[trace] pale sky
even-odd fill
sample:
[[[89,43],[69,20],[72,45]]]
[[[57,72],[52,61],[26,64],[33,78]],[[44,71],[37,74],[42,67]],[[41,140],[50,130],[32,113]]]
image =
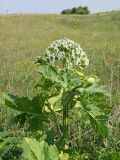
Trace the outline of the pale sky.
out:
[[[91,13],[100,12],[115,10],[120,10],[120,0],[0,0],[0,13],[59,13],[63,10],[69,8],[81,6],[88,6],[88,7],[91,12]]]

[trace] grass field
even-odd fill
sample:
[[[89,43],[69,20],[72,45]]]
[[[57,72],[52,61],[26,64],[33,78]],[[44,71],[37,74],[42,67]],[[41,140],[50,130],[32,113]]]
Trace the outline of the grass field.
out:
[[[107,13],[99,13],[85,16],[75,15],[42,15],[32,14],[26,15],[22,14],[18,15],[0,15],[0,160],[25,159],[41,159],[41,157],[52,159],[53,155],[56,160],[61,159],[71,159],[75,160],[79,159],[94,160],[118,160],[120,156],[120,10]],[[85,51],[89,58],[90,64],[85,70],[86,78],[80,79],[80,83],[78,83],[78,75],[74,78],[71,70],[61,71],[59,76],[56,72],[52,72],[57,67],[53,67],[53,70],[46,65],[48,73],[50,72],[47,76],[40,65],[39,71],[44,72],[41,76],[43,86],[35,89],[35,85],[40,83],[40,77],[37,72],[35,62],[36,57],[44,54],[47,47],[55,40],[65,38],[65,37],[74,41],[80,44],[81,48]],[[101,81],[102,84],[106,86],[110,93],[110,98],[107,98],[105,93],[101,91],[101,84],[96,87],[89,81],[94,80],[87,77],[89,75],[97,75]],[[21,95],[17,98],[9,94],[3,94],[3,92],[8,92],[14,95]],[[49,148],[52,144],[57,147],[55,150]],[[46,77],[49,77],[51,81],[47,81]],[[70,80],[69,76],[72,76],[72,81]],[[56,159],[56,156],[54,152],[56,152],[58,158]],[[43,142],[47,142],[44,147]],[[58,76],[60,80],[58,85]],[[112,108],[108,107],[109,103]],[[75,71],[73,75],[77,75]],[[55,84],[51,83],[55,80]],[[45,147],[49,144],[49,147]]]
[[[17,94],[28,94],[32,93],[32,89],[34,85],[36,78],[34,61],[36,57],[44,53],[45,50],[54,40],[64,38],[66,37],[75,41],[78,42],[87,54],[90,60],[90,66],[85,70],[91,74],[95,74],[100,77],[103,84],[107,85],[107,86],[116,98],[120,89],[120,26],[120,11],[116,11],[118,12],[114,12],[99,14],[95,14],[86,16],[72,15],[0,15],[0,95],[4,91],[8,91]]]

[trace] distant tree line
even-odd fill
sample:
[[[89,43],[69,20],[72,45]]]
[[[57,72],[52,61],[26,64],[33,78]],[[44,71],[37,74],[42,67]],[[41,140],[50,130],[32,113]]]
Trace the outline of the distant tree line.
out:
[[[86,15],[90,13],[90,12],[87,6],[84,7],[80,6],[76,8],[77,7],[75,7],[71,9],[66,9],[61,12],[61,14],[75,14]]]

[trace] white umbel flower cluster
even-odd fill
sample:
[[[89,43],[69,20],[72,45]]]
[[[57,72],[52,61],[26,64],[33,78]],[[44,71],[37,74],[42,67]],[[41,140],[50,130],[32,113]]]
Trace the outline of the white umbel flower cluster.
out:
[[[67,39],[60,39],[55,41],[47,48],[46,53],[47,58],[49,62],[53,64],[55,61],[59,61],[63,63],[64,67],[71,68],[75,67],[76,66],[80,66],[78,67],[82,68],[86,67],[89,63],[89,61],[85,53],[78,44],[71,40]]]

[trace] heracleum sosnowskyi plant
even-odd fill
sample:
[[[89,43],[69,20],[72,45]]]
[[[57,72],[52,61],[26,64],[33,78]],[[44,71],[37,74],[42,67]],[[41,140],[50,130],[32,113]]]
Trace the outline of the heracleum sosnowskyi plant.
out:
[[[64,72],[67,80],[68,81],[66,85],[65,86],[65,82],[63,83],[64,87],[62,97],[61,103],[63,111],[63,137],[66,142],[67,142],[68,136],[68,111],[72,109],[72,107],[74,107],[76,103],[76,102],[74,101],[79,99],[81,105],[82,105],[87,112],[87,104],[84,103],[86,103],[85,100],[82,100],[82,97],[84,94],[81,97],[77,96],[81,94],[81,88],[87,89],[92,86],[97,87],[95,81],[97,81],[95,78],[91,77],[85,77],[83,73],[79,72],[79,70],[81,71],[86,67],[89,65],[89,60],[86,55],[85,53],[79,45],[73,41],[68,39],[62,39],[55,41],[47,48],[46,53],[46,57],[48,62],[53,66],[61,63],[62,65],[61,69],[57,66],[59,68],[58,71],[61,75],[61,72]],[[101,90],[97,91],[103,94],[102,96],[105,97],[105,91],[100,89]],[[92,118],[93,118],[89,112],[88,114],[88,115],[92,124]],[[105,135],[107,133],[107,129],[106,127]],[[102,131],[101,132],[104,136],[104,131]],[[78,99],[75,99],[76,96]],[[95,90],[92,92],[96,92]],[[95,129],[97,128],[96,126]]]
[[[52,65],[57,61],[62,63],[62,66],[67,73],[69,71],[67,70],[74,68],[74,67],[78,67],[82,69],[88,65],[89,63],[89,61],[85,53],[78,44],[71,40],[67,39],[59,39],[61,40],[57,40],[52,43],[49,48],[48,47],[46,51],[46,55],[48,62],[50,62]],[[69,103],[71,99],[71,96],[68,94],[72,94],[69,92],[69,88],[66,87],[64,91],[66,93],[65,96],[63,92],[63,104],[62,102],[63,110],[63,137],[66,141],[67,140],[68,134],[68,117]],[[74,96],[74,92],[72,96],[73,98]],[[64,101],[68,101],[67,103]]]
[[[52,43],[50,47],[47,48],[44,56],[38,57],[36,61],[37,71],[40,75],[40,82],[35,86],[39,88],[39,95],[38,93],[31,99],[28,97],[22,97],[16,96],[6,93],[3,94],[4,104],[11,108],[22,112],[22,116],[27,115],[27,121],[29,124],[28,129],[33,131],[40,130],[45,132],[48,125],[53,121],[56,126],[61,141],[63,140],[67,144],[69,139],[68,130],[68,112],[76,108],[76,109],[83,110],[91,125],[95,132],[96,132],[105,138],[109,137],[108,136],[108,129],[106,125],[107,120],[110,109],[106,102],[109,95],[105,89],[99,85],[99,83],[97,79],[93,77],[87,76],[83,74],[83,69],[89,65],[89,61],[85,53],[78,44],[68,39],[62,39],[56,41]],[[63,117],[63,127],[61,130],[58,118],[61,114]],[[79,113],[82,114],[82,112]]]

